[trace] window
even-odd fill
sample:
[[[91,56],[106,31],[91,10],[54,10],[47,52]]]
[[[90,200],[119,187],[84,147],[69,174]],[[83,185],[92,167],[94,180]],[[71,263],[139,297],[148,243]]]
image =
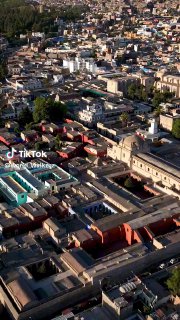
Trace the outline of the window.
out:
[[[156,172],[156,176],[158,176],[158,172]]]

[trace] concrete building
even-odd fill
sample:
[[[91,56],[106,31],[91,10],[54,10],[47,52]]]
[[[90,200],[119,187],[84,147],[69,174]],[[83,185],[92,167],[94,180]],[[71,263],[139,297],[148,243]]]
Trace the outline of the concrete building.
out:
[[[16,80],[13,80],[13,81],[6,79],[7,83],[11,85],[14,89],[18,91],[21,90],[37,90],[42,88],[42,84],[41,80],[37,78],[25,77],[20,77]]]
[[[91,126],[99,121],[100,121],[104,118],[102,106],[99,104],[94,104],[92,105],[88,105],[85,110],[84,108],[82,111],[79,111],[79,120],[83,122],[85,124]]]
[[[143,102],[139,103],[135,102],[133,104],[134,110],[134,114],[137,115],[145,115],[149,113],[151,113],[152,109],[151,105],[150,105],[146,103],[141,103]]]
[[[168,74],[166,70],[162,69],[164,70],[161,70],[156,73],[156,77],[160,78],[159,79],[156,84],[156,88],[162,92],[165,90],[169,90],[170,92],[174,93],[176,98],[179,98],[180,96],[180,76],[178,75],[176,75]]]
[[[97,67],[96,63],[95,63],[93,58],[88,58],[84,59],[77,57],[76,56],[75,60],[67,59],[63,60],[63,67],[68,68],[71,74],[72,73],[79,71],[83,71],[88,72],[95,74],[96,74],[97,68]]]
[[[32,162],[29,165],[29,170],[26,168],[22,169],[18,169],[18,165],[16,171],[1,172],[0,177],[0,188],[1,194],[5,199],[8,203],[14,206],[20,205],[27,202],[31,202],[39,197],[47,195],[49,193],[56,193],[61,190],[65,190],[79,183],[77,179],[70,175],[65,171],[55,165],[52,167],[48,167],[46,163],[40,161],[38,166],[36,162]]]
[[[176,119],[180,119],[180,115],[179,114],[175,115],[171,114],[161,114],[160,117],[160,126],[164,129],[170,132],[172,132],[173,124]]]
[[[142,281],[136,276],[121,284],[121,286],[117,286],[113,288],[108,291],[102,291],[102,306],[110,312],[112,319],[131,319],[133,313],[135,303],[142,301],[146,307],[155,308],[159,305],[166,303],[170,300],[170,296],[169,292],[162,287],[158,282],[153,279]],[[135,319],[139,319],[136,316]]]
[[[25,99],[24,100],[20,99],[10,99],[9,98],[7,107],[2,111],[2,118],[5,119],[17,119],[22,111],[27,108],[32,112],[33,110],[34,112],[34,107],[33,103],[30,102]]]
[[[158,122],[157,124],[156,119],[152,118],[154,119],[150,119],[150,128],[149,126],[148,130],[138,129],[136,130],[136,134],[142,138],[144,140],[152,141],[154,142],[158,141],[158,137],[159,138],[161,134],[158,129]]]
[[[122,95],[127,94],[127,90],[129,85],[134,84],[139,85],[141,82],[140,78],[133,76],[124,76],[119,78],[109,79],[107,82],[107,91],[111,93],[118,94]]]
[[[133,308],[133,304],[136,300],[138,296],[139,291],[136,286],[139,286],[141,282],[139,279],[131,279],[131,281],[130,281],[125,284],[124,284],[118,288],[115,288],[107,292],[102,292],[102,305],[107,308],[112,316],[113,319],[125,319],[132,314]]]
[[[61,168],[57,167],[59,166],[54,165],[53,168],[35,168],[34,171],[34,176],[43,183],[44,183],[45,187],[51,193],[56,193],[62,190],[66,190],[73,186],[78,184],[79,183],[78,180],[69,174]]]
[[[32,201],[32,199],[36,198],[47,193],[47,188],[45,188],[44,184],[32,175],[29,170],[25,169],[22,170],[5,172],[1,173],[0,178],[0,189],[1,193],[7,202],[12,205],[20,205],[24,203]]]

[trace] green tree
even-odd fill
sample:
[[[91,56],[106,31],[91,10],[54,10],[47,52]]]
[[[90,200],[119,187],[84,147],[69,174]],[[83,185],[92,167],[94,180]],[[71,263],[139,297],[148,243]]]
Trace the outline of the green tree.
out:
[[[148,95],[145,89],[143,89],[141,93],[141,99],[145,102],[149,101],[148,100]]]
[[[92,58],[96,59],[97,57],[97,51],[98,50],[94,49],[91,55]]]
[[[62,145],[62,141],[61,140],[60,135],[56,135],[55,140],[55,149],[60,149]]]
[[[35,108],[33,114],[33,118],[35,123],[37,123],[43,120],[48,120],[49,116],[48,115],[48,107],[46,101],[47,100],[43,97],[38,97],[37,99],[36,97],[35,104]]]
[[[63,6],[57,9],[51,7],[50,10],[40,13],[36,5],[32,5],[29,1],[23,0],[0,0],[1,7],[0,8],[0,33],[6,34],[12,40],[17,35],[21,33],[26,33],[27,30],[32,31],[36,31],[45,32],[46,34],[58,31],[58,26],[54,25],[54,21],[57,16],[67,21],[74,21],[82,17],[81,15],[89,9],[86,5],[77,5]]]
[[[142,95],[141,92],[141,87],[140,86],[136,86],[135,95],[135,99],[141,100]]]
[[[40,151],[41,149],[41,143],[40,142],[36,142],[35,145],[35,149],[36,151]]]
[[[32,130],[34,125],[34,122],[29,122],[31,123],[27,123],[25,126],[25,128],[28,132],[28,130]]]
[[[148,99],[148,95],[144,86],[142,85],[138,85],[133,83],[128,86],[127,95],[127,97],[133,100],[136,99],[144,101],[147,101]]]
[[[171,276],[167,281],[166,283],[167,283],[168,288],[174,295],[178,295],[179,297],[180,293],[180,268],[178,265],[178,267],[173,269]]]
[[[128,113],[124,112],[120,115],[120,121],[122,121],[122,122],[126,127],[129,118]]]
[[[154,96],[154,84],[153,86],[152,84],[148,90],[148,97],[152,99]]]
[[[48,99],[47,101],[48,109],[48,114],[51,121],[59,121],[63,120],[63,119],[65,116],[67,112],[67,108],[66,105],[60,102],[53,101],[52,99]]]
[[[161,113],[162,115],[163,110],[162,106],[158,105],[160,106],[157,106],[154,113],[155,113],[155,116],[160,116]]]
[[[57,121],[61,121],[65,117],[67,110],[67,109],[66,105],[65,105],[60,102],[52,101],[54,100],[50,98],[46,99],[42,97],[38,97],[35,101],[35,109],[33,113],[33,118],[36,123],[37,123],[43,120]]]
[[[8,72],[7,67],[7,62],[4,60],[3,59],[0,63],[0,81],[2,81],[4,79]]]
[[[174,124],[173,122],[172,132],[173,136],[178,139],[180,139],[180,117],[179,119],[175,119]]]
[[[45,274],[47,272],[46,267],[44,261],[38,268],[37,272],[41,274]]]
[[[32,122],[33,118],[32,113],[27,106],[26,108],[21,111],[18,118],[19,124],[22,126],[24,126],[29,123]]]
[[[128,86],[128,88],[127,93],[129,98],[133,100],[135,99],[136,94],[136,90],[137,88],[135,84],[132,84]]]
[[[160,103],[164,102],[164,98],[162,93],[159,91],[155,91],[154,96],[152,102],[153,105],[156,109],[160,104]]]
[[[144,305],[143,308],[143,312],[148,315],[149,314],[150,314],[152,310],[153,309],[149,306]]]
[[[163,90],[163,94],[165,102],[168,101],[168,100],[173,98],[175,94],[173,93],[175,92],[170,92],[169,90],[165,90],[164,92]]]
[[[146,102],[148,99],[148,95],[146,91],[146,89],[143,85],[139,85],[136,90],[136,98],[138,99]]]
[[[38,151],[43,150],[47,148],[48,148],[49,144],[47,142],[41,141],[39,141],[35,143],[35,150]]]
[[[20,130],[19,127],[15,127],[14,129],[14,133],[18,134],[19,135],[20,134]]]
[[[124,185],[127,189],[131,189],[134,188],[134,184],[131,177],[129,177],[125,180]]]
[[[48,78],[44,78],[43,81],[44,88],[45,87],[47,87],[48,88],[50,84],[50,80]]]
[[[167,90],[163,91],[165,92],[156,91],[154,92],[154,96],[152,102],[153,105],[156,109],[160,104],[160,103],[164,102],[164,103],[166,102],[174,96],[174,93],[171,92]]]
[[[38,15],[38,13],[35,9],[34,7],[29,4],[28,4],[23,0],[13,0],[3,1],[1,0],[0,19],[0,32],[4,32],[7,36],[11,37],[15,35],[15,34],[19,34],[22,33],[28,29],[36,19]]]
[[[67,7],[62,9],[65,9],[62,15],[62,18],[67,21],[76,21],[76,20],[81,18],[82,13],[86,12],[88,10],[88,6],[84,5],[76,5],[72,6],[65,6]]]

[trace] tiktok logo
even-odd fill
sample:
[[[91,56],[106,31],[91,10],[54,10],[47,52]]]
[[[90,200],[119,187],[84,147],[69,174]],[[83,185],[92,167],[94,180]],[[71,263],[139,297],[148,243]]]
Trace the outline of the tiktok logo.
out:
[[[16,155],[14,154],[18,152],[18,154],[20,158],[29,158],[33,157],[40,158],[47,158],[47,153],[43,151],[29,150],[31,151],[26,150],[26,149],[19,151],[18,151],[14,148],[12,147],[11,151],[8,151],[6,154],[6,155],[8,159],[11,159]]]
[[[16,149],[12,147],[11,151],[7,152],[6,155],[8,159],[12,159],[17,151]]]

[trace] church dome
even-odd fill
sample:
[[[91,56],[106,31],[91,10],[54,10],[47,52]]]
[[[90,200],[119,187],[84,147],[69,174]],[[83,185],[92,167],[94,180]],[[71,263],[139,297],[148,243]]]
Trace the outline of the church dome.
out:
[[[144,141],[139,137],[136,135],[132,135],[127,137],[124,139],[124,146],[126,146],[132,149],[134,147],[138,147],[136,148],[142,149],[143,145],[144,145]]]

